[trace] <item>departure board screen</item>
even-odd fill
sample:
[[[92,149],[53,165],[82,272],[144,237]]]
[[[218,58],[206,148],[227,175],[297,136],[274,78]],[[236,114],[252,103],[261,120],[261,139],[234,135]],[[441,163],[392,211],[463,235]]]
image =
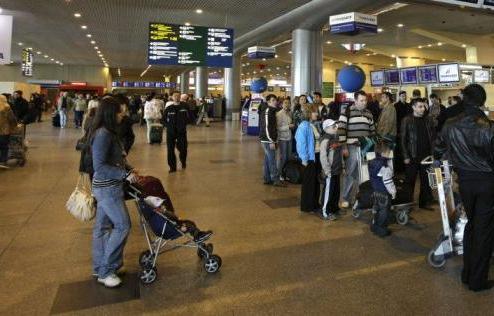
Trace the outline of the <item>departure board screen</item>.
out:
[[[419,83],[424,84],[436,83],[438,82],[437,67],[436,65],[429,65],[425,66],[422,66],[418,67],[419,77]]]
[[[228,68],[232,68],[233,46],[233,29],[209,27],[178,25],[152,22],[149,26],[148,64],[153,65],[172,65],[195,66],[202,66]]]
[[[400,83],[400,79],[399,70],[397,69],[391,69],[389,70],[385,70],[385,84],[388,85],[399,85]]]
[[[415,67],[411,67],[407,68],[404,68],[400,69],[400,79],[402,84],[416,84],[418,83],[417,72],[417,68]]]

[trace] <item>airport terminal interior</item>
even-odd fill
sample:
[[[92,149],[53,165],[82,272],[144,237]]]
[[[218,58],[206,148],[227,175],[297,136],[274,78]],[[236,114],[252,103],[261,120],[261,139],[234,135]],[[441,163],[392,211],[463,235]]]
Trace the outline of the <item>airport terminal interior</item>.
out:
[[[413,0],[400,2],[381,0],[0,0],[0,261],[0,315],[314,315],[490,315],[494,306],[492,282],[477,284],[473,275],[481,264],[472,264],[465,280],[463,234],[476,229],[476,246],[489,250],[482,281],[494,279],[487,266],[493,249],[494,217],[473,227],[473,204],[465,203],[465,191],[494,187],[494,0]],[[440,139],[449,147],[449,133],[480,92],[485,93],[479,112],[489,137],[485,148],[474,138],[477,159],[488,161],[480,180],[466,189],[455,154],[419,161],[438,151]],[[350,144],[351,118],[354,111],[370,122],[368,131]],[[415,162],[415,177],[410,185],[411,161],[401,154],[412,144],[428,153]],[[422,124],[421,116],[428,120],[413,138],[405,124]],[[461,105],[464,112],[446,120],[442,113]],[[369,185],[370,206],[363,206],[365,183]],[[397,203],[402,189],[412,197]],[[357,174],[348,194],[346,180]],[[477,201],[493,200],[490,190]],[[474,263],[476,250],[472,245],[469,256]],[[494,214],[493,203],[483,211]],[[387,181],[382,170],[392,170]],[[391,124],[390,132],[378,133]],[[417,114],[422,104],[426,114]],[[380,216],[387,213],[384,225]]]

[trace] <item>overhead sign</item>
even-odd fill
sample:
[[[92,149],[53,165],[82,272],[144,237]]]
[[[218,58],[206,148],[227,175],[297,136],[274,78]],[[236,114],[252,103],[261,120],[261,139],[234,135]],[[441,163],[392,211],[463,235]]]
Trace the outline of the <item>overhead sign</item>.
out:
[[[28,77],[32,77],[33,75],[33,54],[32,50],[28,49],[23,49],[21,58],[22,62],[21,63],[22,75]]]
[[[480,7],[483,1],[484,0],[435,0],[433,1],[440,2],[450,4],[458,5],[462,6],[475,7]]]
[[[149,26],[148,64],[159,65],[209,66],[210,67],[231,68],[233,55],[233,29],[169,24],[151,22]]]
[[[50,80],[34,79],[30,79],[26,81],[31,84],[46,85],[58,85],[62,84],[62,81],[60,80]]]
[[[490,81],[490,70],[486,69],[475,69],[473,75],[473,81],[476,83],[489,83]]]
[[[136,88],[174,88],[176,87],[176,83],[168,82],[140,82],[118,81],[113,81],[112,83],[112,87]]]
[[[424,66],[420,66],[418,67],[419,81],[420,84],[428,84],[437,83],[438,81],[437,66],[435,65],[428,65]]]
[[[401,84],[407,85],[408,84],[417,84],[418,82],[417,69],[416,67],[410,67],[406,68],[402,68],[398,71],[400,71],[400,78]]]
[[[372,71],[370,72],[371,82],[371,86],[383,86],[384,84],[384,71],[382,70],[380,71]]]
[[[258,59],[267,58],[265,59],[275,58],[276,52],[276,48],[272,47],[253,46],[248,48],[248,55],[247,53],[248,58],[254,59]]]
[[[457,64],[439,64],[438,67],[438,75],[439,83],[448,83],[459,82],[460,80],[460,76],[459,65]]]
[[[348,13],[331,16],[329,21],[330,29],[331,34],[349,34],[353,35],[358,33],[363,32],[377,33],[377,16],[355,12]]]
[[[0,64],[10,64],[11,58],[11,52],[12,30],[12,26],[13,20],[12,16],[0,15]]]

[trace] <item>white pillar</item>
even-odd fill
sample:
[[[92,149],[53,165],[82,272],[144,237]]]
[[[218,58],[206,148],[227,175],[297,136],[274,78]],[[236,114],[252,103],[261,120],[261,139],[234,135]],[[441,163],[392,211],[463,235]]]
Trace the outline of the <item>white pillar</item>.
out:
[[[241,78],[241,56],[236,54],[233,58],[232,68],[226,68],[224,74],[224,87],[226,102],[226,113],[225,120],[232,120],[232,113],[238,113],[240,110],[240,100]]]
[[[321,91],[322,81],[322,61],[323,57],[322,36],[322,31],[317,31],[301,29],[295,29],[292,33],[292,96],[296,96],[314,91]]]
[[[207,96],[208,92],[208,68],[206,67],[196,67],[195,76],[195,95],[196,99],[198,99]]]

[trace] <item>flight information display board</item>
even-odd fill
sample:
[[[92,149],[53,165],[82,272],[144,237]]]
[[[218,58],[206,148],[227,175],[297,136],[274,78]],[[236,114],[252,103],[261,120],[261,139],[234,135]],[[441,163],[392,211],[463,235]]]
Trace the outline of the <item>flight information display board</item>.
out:
[[[438,81],[437,70],[437,66],[435,65],[430,65],[426,66],[422,66],[418,67],[419,79],[419,83],[422,84],[428,84],[437,83]]]
[[[400,79],[399,70],[397,69],[391,69],[389,70],[385,70],[385,84],[388,85],[399,85],[400,83]]]
[[[380,70],[382,71],[372,71],[370,72],[371,80],[371,86],[383,86],[384,84],[384,71]]]
[[[400,71],[400,79],[402,84],[416,84],[418,83],[417,72],[417,68],[415,67],[411,67],[407,68],[401,68]]]
[[[233,29],[209,27],[181,25],[151,22],[149,28],[148,64],[153,65],[172,65],[195,66],[203,66],[225,68],[231,68],[233,55]]]
[[[33,75],[33,54],[32,50],[27,49],[23,49],[22,52],[22,64],[21,62],[22,75],[28,77],[32,77]]]

